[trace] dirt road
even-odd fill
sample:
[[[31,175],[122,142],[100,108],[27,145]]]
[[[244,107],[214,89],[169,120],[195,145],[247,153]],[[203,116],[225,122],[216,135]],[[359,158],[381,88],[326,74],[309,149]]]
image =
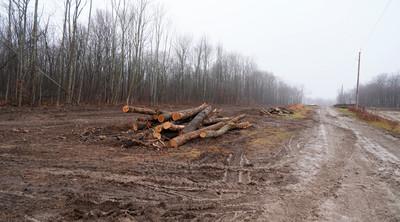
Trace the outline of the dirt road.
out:
[[[291,152],[280,164],[286,163],[290,165],[300,182],[287,186],[287,195],[278,198],[279,208],[283,208],[284,214],[278,216],[274,212],[265,218],[271,217],[277,220],[290,221],[400,221],[400,140],[356,120],[350,119],[339,114],[331,108],[323,108],[318,111],[319,123],[311,129],[303,132],[298,139],[293,140],[289,145]]]
[[[400,140],[356,120],[343,116],[331,108],[317,109],[313,119],[301,121],[268,118],[261,120],[259,116],[247,110],[239,110],[249,114],[249,120],[256,123],[255,128],[249,131],[233,132],[220,138],[192,143],[178,149],[161,151],[142,149],[125,150],[107,144],[82,142],[78,137],[84,128],[121,123],[127,118],[117,109],[69,112],[51,111],[22,114],[0,114],[1,143],[0,148],[0,221],[400,221]]]

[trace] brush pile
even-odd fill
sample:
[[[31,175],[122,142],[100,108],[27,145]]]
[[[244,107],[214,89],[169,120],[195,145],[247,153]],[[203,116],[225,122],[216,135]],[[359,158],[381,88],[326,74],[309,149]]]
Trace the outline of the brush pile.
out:
[[[132,123],[132,129],[135,133],[128,137],[122,139],[124,147],[137,146],[143,146],[160,148],[167,147],[176,148],[192,140],[200,138],[212,138],[220,136],[231,130],[238,129],[245,129],[252,126],[251,122],[243,121],[245,114],[232,117],[223,117],[219,115],[220,110],[214,109],[209,105],[205,103],[197,107],[171,112],[169,111],[129,106],[124,106],[121,110],[125,113],[133,113],[144,114],[144,116],[139,117]]]
[[[266,108],[261,108],[260,111],[261,114],[268,115],[283,115],[294,114],[293,110],[283,107],[272,107],[265,109]]]

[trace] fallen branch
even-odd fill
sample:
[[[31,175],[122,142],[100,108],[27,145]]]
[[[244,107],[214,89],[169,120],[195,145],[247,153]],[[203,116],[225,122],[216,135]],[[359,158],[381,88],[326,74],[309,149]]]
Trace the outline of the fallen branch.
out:
[[[177,125],[173,123],[169,122],[166,122],[162,124],[163,129],[168,130],[175,131],[179,131],[185,128],[185,125]]]
[[[218,130],[209,130],[203,131],[200,133],[200,137],[203,138],[213,138],[218,137],[222,135],[231,130],[238,129],[245,129],[250,127],[253,125],[249,122],[245,122],[239,123],[229,122]]]

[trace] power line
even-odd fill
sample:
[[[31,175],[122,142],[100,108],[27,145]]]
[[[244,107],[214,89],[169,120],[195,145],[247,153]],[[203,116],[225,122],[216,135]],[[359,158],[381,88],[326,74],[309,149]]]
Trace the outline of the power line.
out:
[[[384,16],[392,1],[393,0],[388,0],[383,10],[375,23],[372,28],[370,32],[367,37],[366,42],[362,45],[364,49],[364,51],[371,38],[375,32],[378,25]],[[361,48],[358,54],[358,63],[357,76],[356,95],[356,107],[358,110],[359,106],[359,89],[360,77],[361,59]]]
[[[377,20],[373,26],[371,30],[367,36],[366,40],[362,46],[364,46],[363,48],[364,50],[371,39],[376,30],[377,27],[380,22],[384,16],[390,5],[392,1],[393,0],[388,0],[383,10]]]

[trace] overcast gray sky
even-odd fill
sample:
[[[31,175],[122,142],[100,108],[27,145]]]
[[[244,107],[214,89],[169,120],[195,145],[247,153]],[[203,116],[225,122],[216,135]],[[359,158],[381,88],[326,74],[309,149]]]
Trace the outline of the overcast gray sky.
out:
[[[392,1],[373,33],[369,41],[367,39],[386,5],[387,0],[152,0],[163,4],[174,29],[178,33],[192,35],[194,38],[205,35],[215,44],[222,43],[225,49],[241,53],[254,58],[260,68],[271,72],[292,84],[304,86],[309,97],[315,97],[334,98],[342,83],[346,89],[354,87],[356,79],[358,49],[363,48],[361,82],[368,81],[376,75],[385,72],[396,72],[400,70],[400,1]],[[49,6],[62,10],[62,0],[52,1],[47,0]],[[105,8],[109,0],[94,0],[94,7]]]

